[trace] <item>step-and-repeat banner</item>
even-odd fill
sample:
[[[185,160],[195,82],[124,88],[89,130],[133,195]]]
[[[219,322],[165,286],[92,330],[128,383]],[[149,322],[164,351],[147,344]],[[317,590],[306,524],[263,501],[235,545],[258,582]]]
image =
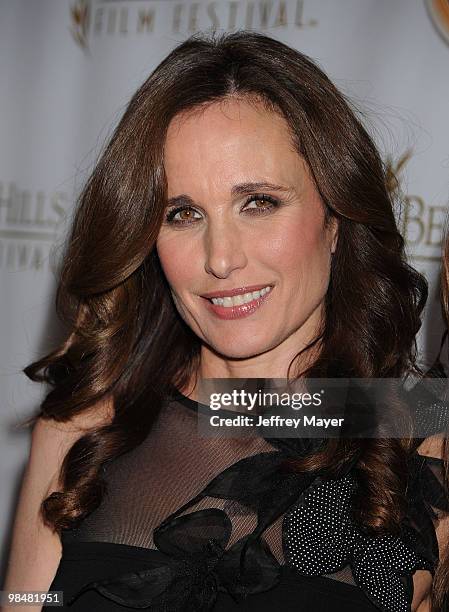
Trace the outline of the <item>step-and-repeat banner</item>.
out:
[[[447,107],[449,96],[449,0],[225,0],[205,1],[151,0],[0,0],[0,469],[0,544],[5,553],[9,544],[12,515],[29,445],[29,432],[13,429],[17,420],[29,414],[41,400],[43,389],[27,380],[20,370],[51,347],[60,332],[54,310],[55,274],[75,200],[93,164],[137,87],[172,48],[197,30],[253,29],[265,32],[312,56],[365,115],[365,123],[400,178],[405,201],[399,222],[406,239],[411,262],[429,278],[431,291],[419,344],[423,362],[430,362],[438,348],[443,327],[438,299],[441,243],[449,200],[449,133]]]

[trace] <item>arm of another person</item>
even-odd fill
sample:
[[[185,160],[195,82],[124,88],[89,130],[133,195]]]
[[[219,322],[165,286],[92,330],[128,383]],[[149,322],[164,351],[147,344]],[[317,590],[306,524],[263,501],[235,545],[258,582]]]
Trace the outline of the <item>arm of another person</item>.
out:
[[[22,591],[47,591],[52,582],[59,564],[62,549],[59,535],[44,524],[39,511],[42,501],[54,491],[61,490],[58,476],[61,464],[66,454],[75,441],[87,432],[91,427],[100,426],[109,422],[112,416],[112,405],[110,401],[103,401],[66,423],[45,420],[41,418],[36,422],[32,431],[30,452],[22,483],[14,522],[11,547],[5,582],[2,590],[11,592]],[[3,606],[0,610],[13,609],[17,612],[26,612],[41,610],[42,604],[35,606]]]
[[[430,600],[430,594],[432,582],[429,572],[422,570],[417,570],[414,575],[414,595],[412,605],[412,612],[431,612]],[[438,434],[428,438],[418,447],[418,451],[421,455],[434,457],[442,459],[443,454],[443,442],[444,438],[442,434]],[[449,514],[439,520],[435,529],[440,552],[446,550],[449,545]]]

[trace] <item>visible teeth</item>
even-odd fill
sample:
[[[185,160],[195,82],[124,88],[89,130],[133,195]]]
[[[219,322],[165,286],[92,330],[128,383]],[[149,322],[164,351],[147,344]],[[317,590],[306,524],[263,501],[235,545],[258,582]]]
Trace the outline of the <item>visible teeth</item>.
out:
[[[250,302],[263,296],[271,290],[271,286],[268,286],[259,291],[245,293],[230,297],[218,298],[212,298],[212,303],[216,305],[227,307],[231,307],[241,305]]]

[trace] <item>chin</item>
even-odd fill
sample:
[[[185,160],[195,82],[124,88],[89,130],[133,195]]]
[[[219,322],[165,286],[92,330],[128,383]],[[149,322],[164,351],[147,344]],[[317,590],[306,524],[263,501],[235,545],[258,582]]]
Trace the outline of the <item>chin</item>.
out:
[[[214,351],[220,354],[224,359],[249,359],[270,350],[270,347],[268,343],[259,343],[255,344],[250,342],[246,343],[242,340],[239,340],[231,345],[219,343],[215,344],[210,344]]]

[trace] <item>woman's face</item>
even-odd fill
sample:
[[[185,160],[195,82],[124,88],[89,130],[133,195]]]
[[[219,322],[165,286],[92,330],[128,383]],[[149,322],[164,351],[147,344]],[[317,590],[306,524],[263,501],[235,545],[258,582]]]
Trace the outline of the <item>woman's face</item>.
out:
[[[325,229],[323,204],[303,161],[294,150],[286,121],[261,105],[256,107],[243,100],[234,99],[215,103],[194,113],[176,116],[169,126],[164,150],[169,202],[157,241],[157,252],[179,314],[203,342],[220,354],[229,358],[247,358],[272,350],[294,347],[294,354],[314,337],[324,311],[324,299],[329,281],[331,254],[335,249],[337,234],[335,221]],[[240,297],[223,297],[224,301],[215,306],[203,294],[231,293],[240,289]],[[257,288],[267,288],[269,292],[253,293]]]

